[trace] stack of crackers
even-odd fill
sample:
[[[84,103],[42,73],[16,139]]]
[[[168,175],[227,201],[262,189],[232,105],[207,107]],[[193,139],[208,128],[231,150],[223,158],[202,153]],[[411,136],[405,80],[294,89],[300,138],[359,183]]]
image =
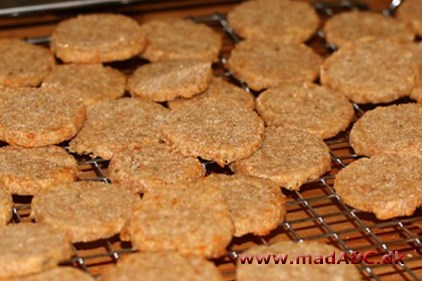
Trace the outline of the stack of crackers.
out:
[[[284,221],[286,198],[280,189],[299,190],[303,184],[319,178],[331,169],[330,151],[324,141],[350,128],[352,120],[357,120],[352,103],[377,105],[351,126],[350,143],[361,158],[340,171],[335,180],[335,188],[340,197],[352,207],[374,213],[380,220],[411,214],[422,205],[422,105],[422,44],[413,42],[417,36],[422,36],[422,0],[407,1],[399,8],[396,19],[371,12],[354,11],[337,14],[328,20],[323,28],[327,42],[338,49],[327,58],[323,58],[306,45],[320,27],[320,18],[312,6],[303,2],[287,0],[245,1],[227,15],[228,23],[243,40],[234,47],[225,65],[229,75],[247,86],[248,92],[224,78],[213,75],[213,67],[219,60],[223,37],[210,27],[188,20],[155,20],[141,24],[126,16],[114,14],[86,14],[60,22],[51,36],[50,50],[15,39],[0,39],[0,139],[5,144],[0,151],[0,280],[93,280],[91,276],[72,268],[56,266],[72,256],[71,245],[104,239],[120,234],[121,240],[128,240],[139,253],[129,255],[104,275],[103,280],[222,280],[221,274],[210,260],[223,256],[233,238],[248,234],[267,235]],[[343,280],[358,280],[361,276],[352,264],[333,267],[321,265],[285,266],[238,263],[236,280],[303,280],[311,276],[318,280],[335,276]],[[245,255],[329,253],[339,250],[331,246],[312,242],[301,243],[282,242],[271,245],[252,247]],[[111,184],[79,180],[78,154],[110,161],[108,172]],[[35,223],[9,224],[12,214],[12,195],[32,196],[31,217]],[[131,60],[140,57],[145,60],[133,73],[127,74],[111,66],[111,62]],[[225,173],[210,173],[209,163],[218,164]],[[392,104],[405,96],[417,101],[399,105]]]

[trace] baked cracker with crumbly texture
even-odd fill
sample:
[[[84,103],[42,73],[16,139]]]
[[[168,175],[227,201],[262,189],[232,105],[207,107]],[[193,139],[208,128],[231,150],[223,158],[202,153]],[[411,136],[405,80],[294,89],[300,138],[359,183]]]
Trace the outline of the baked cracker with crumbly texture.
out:
[[[328,146],[319,138],[303,130],[290,128],[276,127],[278,128],[267,128],[263,144],[259,149],[248,158],[233,163],[231,167],[235,174],[243,174],[271,180],[285,188],[293,190],[298,190],[302,185],[308,181],[317,179],[321,175],[330,170],[331,166],[331,161]]]
[[[4,281],[58,281],[56,280],[65,281],[94,281],[95,279],[89,274],[75,268],[67,266],[68,267],[59,267],[39,273],[21,277],[8,279]]]
[[[290,43],[302,43],[309,39],[319,26],[319,18],[315,10],[310,4],[298,1],[280,0],[263,0],[259,1],[247,1],[234,7],[233,11],[229,12],[228,17],[228,21],[231,27],[242,37],[248,40],[268,42],[269,41],[276,41]]]
[[[210,83],[212,78],[212,72],[211,63],[206,61],[190,59],[183,59],[179,60],[166,61],[146,64],[139,67],[128,80],[127,87],[132,96],[148,99],[158,102],[162,102],[175,99],[177,97],[189,98],[206,90]]]
[[[70,258],[73,254],[70,241],[61,233],[53,229],[33,223],[21,223],[17,224],[11,224],[5,227],[0,228],[0,278],[5,278],[22,276],[47,270],[56,266],[60,262]]]
[[[222,275],[213,263],[201,257],[195,256],[184,256],[176,252],[166,251],[160,252],[145,252],[133,254],[124,258],[118,263],[116,267],[108,271],[102,280],[107,281],[147,280],[152,281],[172,280],[183,281],[223,281]]]
[[[416,85],[412,92],[411,91],[410,97],[415,100],[420,104],[422,104],[422,43],[420,42],[410,45],[410,46],[413,51],[414,61],[417,65],[418,69],[418,75],[416,81]]]
[[[111,159],[114,153],[120,150],[136,147],[141,147],[145,145],[159,142],[157,134],[159,124],[163,121],[169,110],[162,106],[151,101],[135,98],[125,98],[121,99],[105,101],[94,105],[87,108],[87,119],[82,129],[79,133],[70,143],[70,150],[79,154],[88,154],[94,157],[97,156],[107,160]]]
[[[378,107],[373,110],[366,112],[354,125],[350,133],[349,141],[355,152],[360,155],[371,156],[378,153],[403,153],[411,155],[421,155],[422,151],[422,105],[416,104],[402,104],[400,105],[393,105],[385,107]]]
[[[342,93],[351,100],[357,103],[385,103],[393,101],[399,98],[410,94],[415,86],[417,75],[417,68],[413,61],[413,54],[411,49],[393,40],[364,37],[352,43],[348,43],[326,59],[321,69],[321,81],[324,86],[338,91]]]
[[[257,91],[276,86],[282,83],[294,83],[313,82],[319,76],[319,69],[323,61],[312,49],[302,44],[268,43],[260,41],[251,41],[247,40],[237,44],[231,53],[226,66],[232,72],[235,77],[244,82],[252,89]]]
[[[64,63],[98,63],[125,60],[140,54],[144,49],[146,44],[145,35],[136,21],[129,17],[117,14],[90,14],[86,15],[81,15],[60,22],[53,31],[51,38],[51,49]]]
[[[3,189],[9,193],[21,195],[33,195],[56,189],[59,185],[72,182],[76,180],[78,175],[78,168],[76,160],[61,147],[51,146],[32,148],[24,148],[18,147],[6,146],[0,148],[0,181]]]
[[[418,36],[422,36],[422,0],[414,0],[410,1],[403,1],[397,10],[396,15],[398,19],[402,21],[410,27]]]
[[[360,210],[374,213],[378,219],[384,220],[400,216],[409,216],[413,214],[417,208],[422,206],[422,158],[410,155],[388,154],[378,154],[368,158],[363,158],[353,162],[337,174],[334,185],[336,192],[345,203]]]
[[[256,100],[256,107],[258,112],[264,120],[267,126],[286,126],[304,129],[321,138],[329,138],[335,136],[341,131],[347,128],[354,116],[354,110],[352,105],[344,95],[330,89],[312,84],[297,85],[293,84],[285,84],[267,90],[260,94]]]
[[[66,64],[58,66],[43,79],[42,86],[44,88],[51,88],[58,91],[66,93],[75,99],[82,100],[86,106],[105,100],[116,99],[123,96],[126,84],[126,79],[124,74],[117,70],[110,67],[106,67],[100,64]]]
[[[35,196],[32,201],[31,215],[39,224],[43,224],[60,231],[68,236],[72,242],[87,242],[107,238],[119,233],[125,224],[129,219],[132,209],[133,204],[139,200],[139,195],[129,192],[126,187],[98,182],[81,181],[79,182],[60,186],[52,191],[45,192]]]
[[[11,194],[5,191],[2,183],[1,185],[0,183],[0,227],[6,225],[10,220],[12,216],[12,215],[13,202]]]

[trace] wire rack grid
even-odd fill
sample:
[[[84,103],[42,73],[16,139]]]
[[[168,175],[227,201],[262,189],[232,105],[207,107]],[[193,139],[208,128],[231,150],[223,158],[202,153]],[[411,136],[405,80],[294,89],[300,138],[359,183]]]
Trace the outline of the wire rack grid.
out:
[[[422,210],[420,209],[411,217],[401,218],[384,221],[379,221],[372,215],[349,207],[339,198],[333,187],[333,181],[337,172],[359,157],[353,151],[348,142],[348,131],[326,141],[329,147],[332,160],[332,170],[327,174],[302,186],[301,191],[283,191],[288,198],[286,220],[275,230],[270,235],[263,237],[257,237],[249,235],[241,238],[235,238],[228,248],[227,255],[215,261],[223,274],[225,280],[234,280],[236,259],[241,252],[255,244],[266,244],[281,240],[292,240],[298,242],[306,240],[312,240],[331,244],[347,252],[356,251],[374,251],[380,257],[387,252],[396,250],[405,255],[404,261],[397,264],[368,264],[362,263],[357,265],[364,280],[422,280]],[[66,263],[80,268],[96,277],[101,276],[103,269],[118,261],[122,255],[134,252],[130,243],[121,241],[118,236],[108,239],[74,245],[74,257]],[[76,156],[79,162],[79,167],[82,172],[81,180],[102,181],[106,183],[111,181],[106,177],[107,161],[100,159],[92,159]],[[230,27],[224,15],[220,14],[214,14],[206,17],[195,17],[191,19],[197,22],[205,23],[223,32],[229,45],[228,49],[241,40]],[[330,17],[340,9],[365,9],[365,6],[355,4],[351,1],[342,1],[337,5],[321,3],[315,5],[316,10],[324,17]],[[28,219],[31,197],[15,197],[14,216],[13,222],[18,223]],[[236,79],[230,72],[222,70],[222,74],[234,83],[251,92],[246,84]],[[324,47],[328,53],[335,51],[335,47],[324,42],[324,33],[320,30],[314,39],[323,42]],[[383,11],[388,17],[393,14],[402,1],[392,1],[390,8]],[[31,43],[45,43],[49,42],[49,37],[28,38]],[[368,109],[354,103],[357,119]],[[224,68],[227,56],[223,54],[219,63],[220,70]],[[203,162],[209,172],[216,168],[213,163]]]

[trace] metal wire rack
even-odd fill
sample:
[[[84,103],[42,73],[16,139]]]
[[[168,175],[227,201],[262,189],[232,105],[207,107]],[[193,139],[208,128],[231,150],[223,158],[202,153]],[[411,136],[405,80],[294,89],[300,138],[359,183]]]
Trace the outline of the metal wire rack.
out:
[[[250,235],[234,239],[229,248],[227,255],[215,261],[222,272],[226,280],[234,280],[234,274],[236,259],[241,252],[255,244],[266,244],[282,240],[291,240],[296,241],[313,240],[331,244],[345,251],[374,251],[380,256],[391,250],[396,250],[405,255],[404,262],[390,265],[386,264],[367,264],[363,263],[358,266],[364,280],[422,280],[422,212],[420,208],[413,216],[383,221],[379,221],[373,215],[349,207],[339,198],[333,187],[333,181],[337,172],[359,157],[353,151],[348,142],[348,132],[344,132],[326,142],[330,149],[332,160],[332,171],[317,180],[308,183],[301,187],[301,191],[284,191],[288,199],[286,220],[268,236],[260,237]],[[80,268],[94,276],[100,276],[103,268],[117,262],[122,255],[134,252],[129,243],[121,240],[116,236],[109,239],[101,240],[90,243],[74,244],[74,258],[66,262]],[[81,180],[102,181],[106,183],[110,182],[105,173],[108,162],[101,159],[93,159],[77,157],[82,175]],[[238,43],[240,39],[230,27],[223,14],[215,14],[205,17],[196,17],[191,20],[208,24],[220,30],[226,35],[228,44]],[[332,16],[337,9],[366,9],[361,5],[356,5],[351,1],[341,1],[339,5],[332,5],[317,3],[315,7],[319,13],[326,17]],[[14,222],[18,223],[28,219],[31,197],[15,197]],[[252,93],[245,83],[238,81],[230,72],[223,71],[222,75]],[[402,1],[392,1],[390,8],[383,12],[387,15],[391,15]],[[358,118],[364,113],[366,109],[357,104],[353,104]],[[45,43],[49,41],[49,37],[27,39],[33,43]],[[324,43],[324,34],[320,30],[314,39]],[[325,43],[324,47],[329,52],[335,51],[335,47]],[[219,64],[220,68],[226,63],[226,57],[223,53]],[[204,162],[204,166],[210,171],[215,166],[211,163]]]

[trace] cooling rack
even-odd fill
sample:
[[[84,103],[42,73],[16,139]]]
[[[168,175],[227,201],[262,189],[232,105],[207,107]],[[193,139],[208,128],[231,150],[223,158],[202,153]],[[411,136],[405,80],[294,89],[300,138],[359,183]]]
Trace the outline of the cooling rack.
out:
[[[357,266],[365,280],[422,280],[422,209],[417,210],[413,216],[383,221],[378,220],[371,214],[351,208],[340,199],[333,187],[333,182],[337,172],[359,157],[353,151],[348,142],[348,130],[335,137],[325,141],[329,147],[332,160],[332,170],[318,179],[303,185],[300,191],[283,191],[288,198],[286,220],[276,229],[264,238],[250,235],[239,238],[235,238],[229,246],[227,255],[214,261],[223,274],[225,280],[234,280],[236,259],[240,253],[253,245],[270,243],[283,240],[303,241],[310,240],[331,244],[345,251],[374,251],[380,257],[389,251],[397,251],[405,255],[404,262],[392,265],[382,264],[361,264]],[[79,268],[97,277],[107,268],[118,261],[122,256],[134,252],[129,242],[121,241],[117,235],[111,238],[88,243],[73,244],[74,257],[65,263]],[[216,75],[224,76],[230,81],[257,95],[229,72],[223,69],[230,49],[241,40],[230,27],[223,14],[213,14],[205,17],[191,17],[192,20],[208,24],[225,35],[225,42],[220,61],[215,66]],[[75,156],[78,160],[82,180],[110,182],[107,176],[108,161]],[[316,3],[315,8],[323,18],[328,18],[338,11],[352,9],[368,9],[365,5],[356,4],[351,1],[342,1],[337,4]],[[30,205],[31,197],[23,197],[15,196],[13,223],[17,223],[29,220]],[[308,43],[323,56],[335,51],[335,47],[325,43],[323,31],[319,31]],[[220,169],[212,162],[202,162],[208,171],[230,173],[227,168]],[[382,12],[386,15],[392,15],[401,2],[396,0],[391,2],[390,7]],[[354,104],[357,119],[370,107]],[[49,37],[28,38],[31,43],[48,43]],[[398,102],[409,102],[409,100],[402,100]]]

